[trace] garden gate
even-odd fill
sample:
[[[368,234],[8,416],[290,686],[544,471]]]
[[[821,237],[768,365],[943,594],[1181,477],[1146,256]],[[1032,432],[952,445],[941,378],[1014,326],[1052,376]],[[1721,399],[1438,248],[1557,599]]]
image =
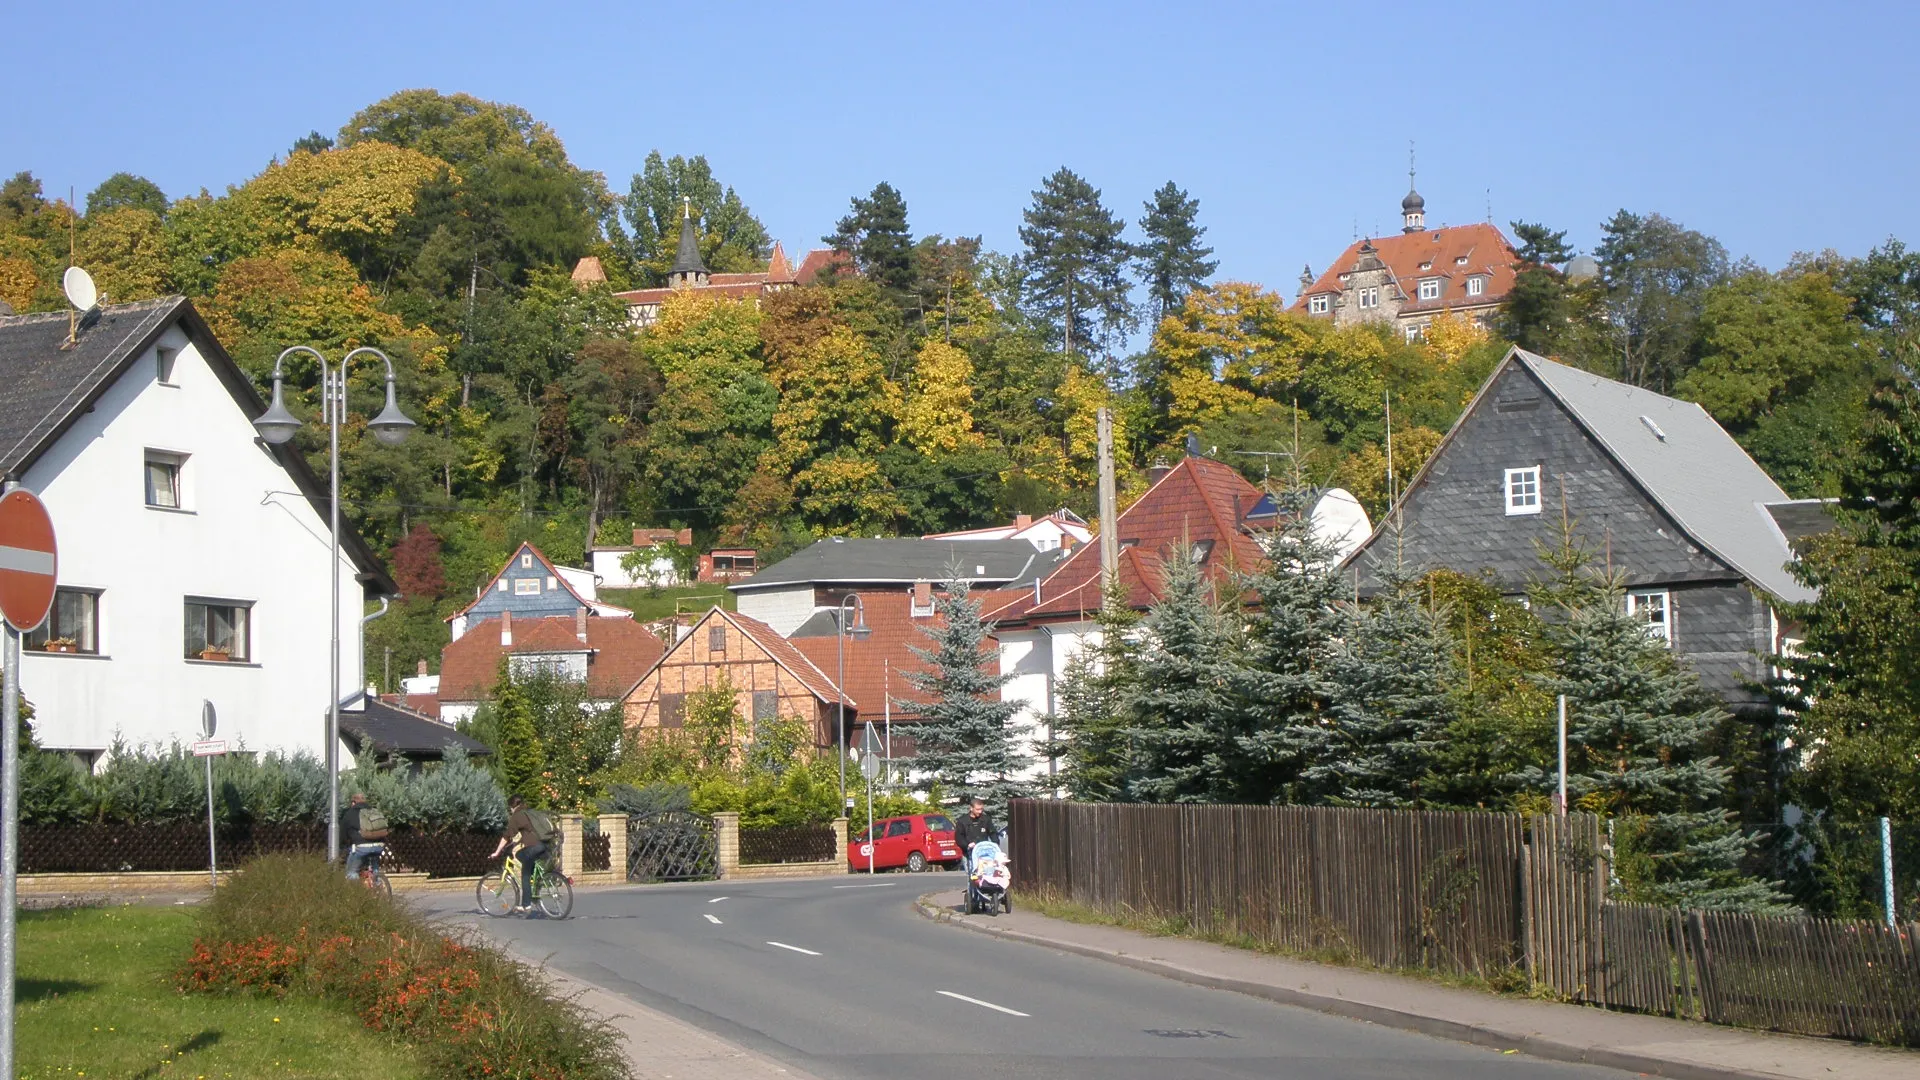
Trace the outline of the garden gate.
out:
[[[714,821],[710,816],[680,810],[635,814],[628,819],[628,880],[636,882],[651,882],[713,879],[718,873],[717,846]]]

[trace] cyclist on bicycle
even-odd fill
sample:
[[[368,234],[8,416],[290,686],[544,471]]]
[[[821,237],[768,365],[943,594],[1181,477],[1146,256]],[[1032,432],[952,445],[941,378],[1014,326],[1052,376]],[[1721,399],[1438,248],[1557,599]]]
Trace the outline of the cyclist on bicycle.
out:
[[[345,861],[345,876],[350,881],[358,879],[363,864],[376,860],[384,850],[384,840],[389,833],[384,814],[368,805],[367,796],[362,792],[355,792],[350,797],[348,806],[341,811],[340,830],[342,839],[348,846]]]
[[[535,821],[535,811],[530,810],[522,797],[516,794],[508,798],[509,813],[504,832],[489,859],[499,857],[511,841],[515,846],[515,854],[520,866],[520,877],[523,893],[520,904],[515,910],[522,913],[529,911],[537,900],[533,870],[534,865],[546,857],[548,852],[541,825]]]

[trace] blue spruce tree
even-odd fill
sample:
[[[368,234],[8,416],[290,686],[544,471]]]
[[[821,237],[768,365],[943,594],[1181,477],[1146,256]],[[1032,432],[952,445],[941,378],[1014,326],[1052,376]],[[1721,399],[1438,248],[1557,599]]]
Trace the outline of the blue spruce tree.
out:
[[[1335,802],[1370,807],[1406,807],[1419,804],[1442,736],[1454,718],[1452,694],[1456,671],[1445,625],[1422,598],[1415,582],[1389,573],[1382,593],[1370,603],[1342,605],[1343,625],[1328,666],[1330,702],[1322,756],[1305,767],[1306,781],[1331,792]]]
[[[1169,552],[1162,564],[1162,595],[1141,623],[1137,674],[1128,705],[1132,768],[1127,787],[1134,799],[1152,802],[1231,802],[1237,793],[1231,781],[1241,754],[1234,738],[1236,710],[1230,696],[1232,647],[1229,627],[1189,547],[1182,545]]]
[[[1030,795],[1030,785],[1016,776],[1025,763],[1016,750],[1016,704],[1002,700],[999,692],[1010,676],[992,672],[997,659],[986,643],[993,626],[982,619],[979,602],[970,597],[969,583],[955,574],[935,604],[937,619],[920,629],[929,646],[912,648],[928,669],[905,673],[909,683],[929,699],[927,704],[914,704],[925,719],[914,728],[919,764],[947,791],[982,797],[997,820],[1003,821],[1009,800]]]

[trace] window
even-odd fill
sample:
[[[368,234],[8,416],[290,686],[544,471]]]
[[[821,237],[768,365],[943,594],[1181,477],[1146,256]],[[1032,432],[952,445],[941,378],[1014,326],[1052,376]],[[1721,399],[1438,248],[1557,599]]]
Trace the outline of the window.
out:
[[[516,678],[547,678],[562,680],[575,677],[569,666],[569,654],[548,653],[544,654],[516,654],[510,657],[510,669]]]
[[[545,587],[548,591],[552,591],[558,589],[558,581],[556,576],[552,575],[548,575],[545,579],[546,583]]]
[[[753,691],[752,698],[752,719],[757,722],[777,719],[778,713],[778,697],[776,691],[769,690]]]
[[[1191,564],[1195,566],[1204,566],[1215,544],[1212,540],[1200,540],[1189,545],[1188,553]]]
[[[508,579],[504,578],[499,579],[497,585],[498,591],[504,592],[508,591],[510,586]]]
[[[25,649],[61,653],[98,654],[98,636],[97,623],[100,592],[62,587],[57,589],[46,620],[39,629],[24,636],[23,645]]]
[[[709,626],[708,639],[708,649],[710,654],[725,656],[727,638],[725,623],[717,619]]]
[[[1419,299],[1424,301],[1438,299],[1441,294],[1441,281],[1437,278],[1430,278],[1419,281],[1418,293]]]
[[[1330,297],[1324,294],[1309,297],[1308,306],[1309,312],[1313,314],[1326,314],[1330,309]]]
[[[886,834],[887,838],[907,836],[911,834],[912,823],[909,818],[888,823]]]
[[[685,710],[685,693],[663,693],[660,697],[660,727],[665,728],[678,728],[683,726]]]
[[[530,569],[533,565],[533,557],[531,553],[522,553],[520,557],[520,564],[522,568]]]
[[[541,584],[539,578],[519,578],[513,580],[513,595],[518,596],[538,596],[541,592]]]
[[[1362,309],[1371,309],[1379,306],[1379,287],[1375,286],[1356,290],[1357,306]]]
[[[162,346],[156,349],[156,373],[158,382],[167,385],[174,385],[174,370],[180,349],[176,348],[170,348]]]
[[[1650,635],[1670,644],[1672,640],[1672,615],[1669,592],[1663,590],[1643,590],[1628,593],[1627,608],[1629,615],[1642,622]]]
[[[189,598],[185,603],[185,658],[196,660],[247,662],[250,657],[250,602]]]
[[[1426,327],[1418,323],[1413,323],[1405,326],[1405,340],[1410,343],[1418,341],[1423,337]]]
[[[145,502],[147,506],[168,509],[183,509],[181,475],[185,456],[167,452],[148,450],[145,455]]]
[[[1505,511],[1508,516],[1537,514],[1541,511],[1540,488],[1540,466],[1517,469],[1506,469],[1505,474]]]
[[[944,815],[930,814],[924,817],[925,828],[930,832],[951,832],[953,828],[953,822]]]
[[[1466,289],[1468,296],[1479,296],[1485,294],[1486,278],[1481,276],[1474,276],[1467,279]]]

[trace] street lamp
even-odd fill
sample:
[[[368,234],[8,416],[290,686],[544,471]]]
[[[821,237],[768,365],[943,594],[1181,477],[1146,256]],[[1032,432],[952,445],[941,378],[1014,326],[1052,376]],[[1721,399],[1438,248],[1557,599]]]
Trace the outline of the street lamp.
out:
[[[295,346],[285,349],[276,360],[272,373],[273,387],[270,407],[253,424],[265,442],[279,446],[292,439],[303,423],[285,408],[283,392],[283,363],[290,354],[305,353],[317,360],[321,370],[324,421],[329,425],[330,492],[331,496],[330,532],[332,556],[330,702],[325,755],[329,783],[328,858],[336,861],[340,855],[338,761],[341,651],[340,558],[339,435],[345,412],[347,368],[362,353],[381,359],[386,369],[386,400],[384,409],[367,423],[379,442],[392,447],[402,444],[416,424],[397,408],[394,368],[391,359],[378,349],[363,346],[349,351],[336,366],[330,367],[324,355],[309,346]]]
[[[839,680],[836,688],[839,701],[838,742],[840,802],[841,812],[845,812],[847,801],[846,772],[847,753],[846,740],[845,642],[848,635],[862,640],[872,632],[864,621],[864,606],[859,594],[850,592],[843,599],[836,614],[836,632]],[[846,623],[846,616],[849,602],[851,603],[855,621],[850,628]]]

